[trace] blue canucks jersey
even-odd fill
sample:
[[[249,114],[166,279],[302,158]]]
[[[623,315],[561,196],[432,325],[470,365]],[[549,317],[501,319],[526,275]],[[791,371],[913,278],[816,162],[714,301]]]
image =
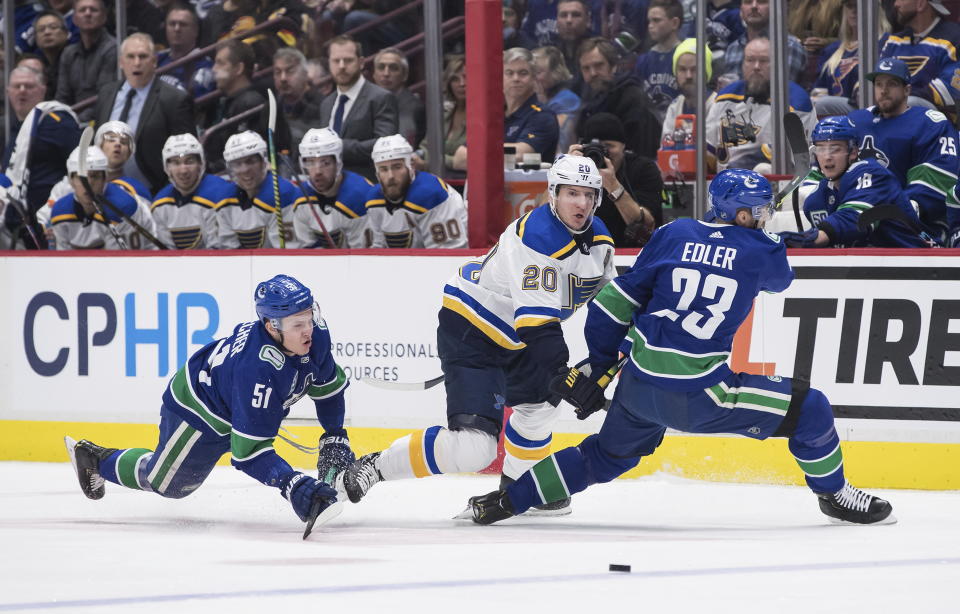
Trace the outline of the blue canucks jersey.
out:
[[[668,106],[680,93],[679,86],[673,70],[673,59],[674,49],[667,52],[662,52],[651,50],[639,56],[634,67],[634,73],[641,83],[652,104],[651,110],[656,114],[659,120],[663,120]]]
[[[610,365],[616,362],[618,348],[630,357],[626,367],[642,380],[680,391],[700,390],[714,385],[732,373],[727,363],[735,333],[750,312],[759,291],[780,292],[789,286],[794,276],[786,257],[786,248],[779,236],[764,231],[725,224],[714,224],[683,218],[674,221],[656,230],[630,270],[606,285],[589,307],[585,333],[591,364]]]
[[[960,168],[960,160],[957,155],[957,133],[944,114],[935,110],[912,106],[896,117],[884,118],[873,108],[855,111],[848,116],[857,129],[861,158],[874,157],[897,177],[908,198],[918,204],[921,221],[928,226],[945,224],[946,206],[958,206],[953,191]]]
[[[894,175],[872,157],[852,164],[836,183],[822,176],[815,191],[808,195],[803,206],[804,212],[812,225],[824,231],[830,239],[830,245],[890,247],[927,247],[926,243],[914,232],[899,222],[888,219],[879,222],[874,230],[867,232],[859,231],[858,222],[860,215],[878,205],[894,206],[919,225],[919,218]]]
[[[330,334],[324,322],[314,329],[309,353],[304,356],[286,356],[272,339],[261,322],[253,321],[238,325],[230,336],[214,341],[197,351],[173,377],[163,395],[164,406],[197,430],[231,438],[231,464],[265,484],[275,486],[293,470],[274,450],[273,443],[282,421],[288,414],[291,406],[305,395],[314,400],[319,421],[326,431],[342,428],[344,413],[343,392],[348,382],[343,370],[336,364],[330,351]]]

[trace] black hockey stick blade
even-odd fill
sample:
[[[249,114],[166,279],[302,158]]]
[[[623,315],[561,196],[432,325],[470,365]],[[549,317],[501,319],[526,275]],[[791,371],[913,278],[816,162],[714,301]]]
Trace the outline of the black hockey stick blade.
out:
[[[923,229],[901,209],[895,205],[891,204],[882,204],[873,207],[860,215],[857,222],[858,228],[861,232],[868,232],[873,224],[877,223],[883,220],[892,220],[897,221],[903,224],[911,230],[919,235],[925,235]]]
[[[787,112],[783,118],[783,122],[785,133],[794,161],[794,168],[796,169],[802,166],[807,170],[810,165],[810,153],[805,134],[805,130],[802,121],[796,113],[792,112]]]
[[[445,380],[444,374],[439,376],[422,382],[402,382],[390,381],[369,377],[362,377],[361,381],[372,386],[389,390],[400,391],[417,391],[429,389],[439,384]]]
[[[306,524],[302,539],[305,540],[309,537],[315,526],[321,526],[339,516],[343,507],[342,503],[336,501],[329,505],[321,511],[322,500],[319,499],[313,502]]]

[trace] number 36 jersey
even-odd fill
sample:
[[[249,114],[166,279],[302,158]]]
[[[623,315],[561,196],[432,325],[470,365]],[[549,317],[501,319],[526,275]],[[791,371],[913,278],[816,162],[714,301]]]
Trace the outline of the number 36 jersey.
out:
[[[713,224],[690,219],[679,219],[656,230],[630,270],[610,282],[590,305],[585,331],[591,364],[611,364],[616,361],[618,348],[630,356],[627,365],[640,379],[679,391],[699,390],[714,385],[731,373],[727,360],[731,351],[734,335],[751,310],[755,298],[760,291],[781,292],[789,286],[795,276],[787,261],[785,245],[778,236],[764,231],[723,224]]]
[[[553,213],[545,203],[509,225],[501,235],[498,242],[482,261],[470,261],[444,287],[443,306],[461,315],[493,341],[508,350],[521,350],[527,345],[522,340],[536,329],[566,320],[580,307],[588,302],[615,274],[613,241],[602,221],[595,217],[590,228],[574,238]]]

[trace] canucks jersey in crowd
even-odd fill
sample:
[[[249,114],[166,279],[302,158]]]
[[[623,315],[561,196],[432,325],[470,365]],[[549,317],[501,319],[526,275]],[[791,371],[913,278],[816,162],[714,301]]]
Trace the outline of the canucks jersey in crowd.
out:
[[[251,199],[244,190],[234,184],[232,192],[218,204],[217,215],[220,247],[224,249],[280,248],[274,202],[272,173],[268,171],[255,197]],[[293,205],[302,197],[298,189],[287,179],[279,177],[279,189],[281,208],[286,235],[286,248],[296,248],[301,246],[301,242],[293,233]]]
[[[235,196],[235,186],[228,181],[207,172],[191,194],[182,194],[171,182],[158,192],[151,208],[158,232],[158,238],[171,249],[214,249],[220,247],[217,219],[217,209],[227,199]]]
[[[567,319],[580,307],[588,302],[615,273],[613,262],[614,243],[602,221],[594,216],[591,228],[574,238],[545,203],[506,227],[499,240],[482,261],[467,263],[444,287],[443,307],[461,315],[499,346],[512,350],[524,349],[528,337],[539,333],[545,326],[556,325],[559,334],[559,323]]]
[[[126,242],[129,249],[157,249],[150,241],[143,238],[138,231],[107,206],[104,210],[106,218],[97,213],[89,216],[77,200],[73,192],[59,199],[53,206],[50,215],[57,250],[92,249],[121,249],[108,225],[112,225],[114,229]],[[104,198],[109,201],[127,216],[152,234],[156,233],[154,222],[147,211],[139,207],[135,197],[115,183],[107,183]]]
[[[900,222],[889,219],[881,220],[871,232],[860,231],[858,224],[860,215],[878,205],[894,206],[915,223],[919,225],[919,218],[902,189],[897,178],[874,158],[855,161],[840,178],[838,182],[831,182],[816,171],[810,178],[819,180],[819,184],[814,191],[807,196],[803,206],[804,212],[812,225],[827,233],[831,246],[928,247],[921,237]]]
[[[908,198],[918,204],[920,220],[929,227],[939,227],[938,235],[945,225],[947,205],[955,208],[958,204],[952,191],[960,171],[960,160],[957,155],[957,132],[944,114],[935,110],[912,106],[896,117],[884,118],[872,107],[850,113],[849,118],[856,128],[861,158],[874,157],[897,177]]]
[[[323,247],[328,244],[316,217],[319,217],[334,243],[333,247],[354,249],[368,247],[370,242],[366,235],[366,206],[367,196],[372,186],[371,182],[359,174],[344,170],[335,197],[328,197],[318,193],[306,178],[301,179],[309,195],[308,199],[302,198],[298,199],[294,208],[293,218],[295,233],[303,242],[303,247]]]
[[[734,335],[752,308],[754,299],[760,291],[781,292],[789,286],[794,276],[786,258],[786,246],[778,236],[762,231],[725,224],[716,224],[683,218],[657,229],[629,271],[607,284],[590,306],[585,332],[591,364],[610,365],[617,361],[617,347],[630,357],[625,366],[641,380],[679,391],[689,391],[709,388],[733,373],[726,362],[730,356]]]
[[[160,76],[161,79],[174,86],[184,90],[194,98],[198,98],[215,90],[216,86],[213,70],[213,61],[206,55],[184,64]],[[157,53],[157,68],[161,68],[174,62],[171,49],[165,49]]]
[[[651,109],[660,121],[664,119],[667,107],[681,93],[673,69],[673,62],[674,48],[666,52],[660,52],[653,49],[639,56],[634,68],[634,73],[641,82],[643,88],[652,103]]]
[[[960,40],[960,24],[937,17],[935,25],[922,35],[916,35],[910,29],[894,34],[884,34],[879,42],[880,51],[879,58],[895,57],[905,62],[910,72],[911,95],[924,98],[948,113],[955,113],[955,103],[960,101],[960,67],[956,46]]]
[[[405,196],[398,202],[394,203],[387,200],[379,183],[372,186],[367,193],[366,208],[372,243],[371,248],[467,248],[467,210],[459,193],[435,175],[425,172],[416,172]]]

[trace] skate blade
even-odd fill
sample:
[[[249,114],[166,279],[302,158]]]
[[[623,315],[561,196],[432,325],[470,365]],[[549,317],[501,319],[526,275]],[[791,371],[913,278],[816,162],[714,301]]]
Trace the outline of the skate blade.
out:
[[[473,512],[471,507],[467,506],[465,509],[453,517],[452,519],[457,520],[468,520],[473,521]]]
[[[888,517],[880,521],[868,524],[851,522],[831,517],[827,517],[831,523],[836,525],[855,526],[872,526],[896,524],[898,521],[896,517],[891,513]]]
[[[570,515],[572,512],[572,505],[567,506],[559,509],[553,509],[545,510],[532,507],[522,514],[522,516],[529,517],[554,517]]]
[[[68,455],[70,461],[73,467],[75,473],[77,473],[77,468],[75,452],[75,448],[77,444],[76,440],[75,440],[68,436],[64,436],[64,442]]]
[[[329,506],[315,518],[312,522],[308,521],[303,534],[303,540],[307,539],[315,527],[323,526],[325,524],[331,521],[342,513],[343,504],[338,501]]]

